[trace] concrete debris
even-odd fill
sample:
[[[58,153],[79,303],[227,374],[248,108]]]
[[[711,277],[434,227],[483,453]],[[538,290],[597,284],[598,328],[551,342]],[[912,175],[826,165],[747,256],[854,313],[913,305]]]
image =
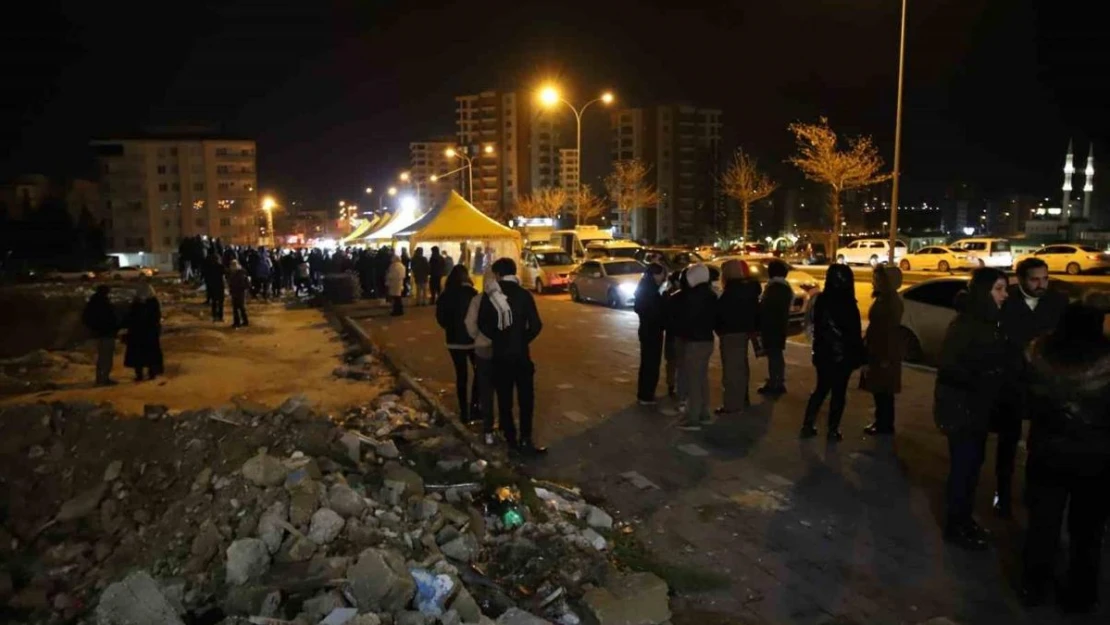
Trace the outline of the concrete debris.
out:
[[[378,444],[375,449],[375,453],[382,458],[391,459],[399,458],[400,453],[395,443],[391,440],[386,441]]]
[[[112,482],[119,478],[123,467],[123,462],[119,460],[114,460],[107,466],[103,475],[103,482]]]
[[[347,574],[349,589],[357,607],[362,611],[380,612],[385,611],[395,612],[403,609],[411,600],[416,588],[416,583],[406,569],[404,558],[398,552],[372,548],[362,551],[357,562],[348,569]]]
[[[358,610],[354,608],[340,607],[336,607],[322,620],[320,621],[319,625],[346,625],[352,621],[358,614]]]
[[[169,601],[164,596],[155,581],[147,571],[136,571],[121,581],[108,586],[101,595],[96,611],[96,625],[138,625],[142,624],[183,625],[183,622]]]
[[[440,547],[444,554],[453,560],[464,562],[469,562],[474,559],[479,547],[476,540],[472,534],[465,534],[445,544]]]
[[[270,563],[270,555],[266,543],[256,538],[247,538],[234,541],[227,549],[226,578],[229,585],[240,585],[259,578],[268,570]]]
[[[106,482],[101,482],[63,503],[55,519],[61,522],[78,519],[87,516],[97,509],[108,488]]]
[[[511,608],[502,614],[496,621],[496,625],[552,625],[549,621],[535,616],[529,613],[516,608]]]
[[[329,506],[339,514],[345,518],[359,517],[367,507],[365,499],[347,485],[342,483],[335,483],[329,490]]]
[[[333,541],[342,531],[345,522],[342,516],[329,508],[322,508],[313,514],[309,531],[308,538],[319,545],[324,545]]]
[[[282,543],[288,516],[288,505],[283,501],[275,501],[261,516],[258,523],[257,532],[258,536],[266,545],[269,553],[273,554],[279,549]]]
[[[265,453],[260,453],[245,462],[242,467],[242,473],[245,479],[256,485],[261,487],[282,485],[285,481],[287,473],[286,467],[280,460]]]
[[[606,539],[591,528],[587,528],[582,533],[582,537],[594,548],[600,551],[605,550],[607,546],[607,542]]]
[[[603,510],[594,506],[589,506],[586,520],[588,525],[592,528],[601,529],[612,529],[613,525],[613,518]]]

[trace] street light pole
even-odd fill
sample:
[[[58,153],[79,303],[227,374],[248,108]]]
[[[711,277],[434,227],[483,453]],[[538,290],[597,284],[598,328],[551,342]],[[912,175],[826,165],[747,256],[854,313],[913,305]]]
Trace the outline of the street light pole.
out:
[[[567,105],[575,115],[576,121],[576,136],[577,178],[575,201],[576,207],[576,227],[580,224],[581,194],[581,175],[583,162],[581,148],[582,115],[589,106],[597,102],[606,101],[611,101],[611,97],[602,96],[586,103],[580,109],[576,109],[571,103],[564,99],[560,98],[560,101]]]
[[[896,127],[894,151],[891,206],[888,261],[891,266],[894,262],[897,239],[897,231],[900,172],[900,157],[902,125],[905,43],[907,0],[902,0],[897,96],[896,117]]]

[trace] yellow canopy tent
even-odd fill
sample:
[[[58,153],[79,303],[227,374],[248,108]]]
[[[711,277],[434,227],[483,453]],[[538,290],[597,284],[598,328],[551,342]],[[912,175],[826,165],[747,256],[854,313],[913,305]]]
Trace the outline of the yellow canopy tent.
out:
[[[361,237],[374,229],[383,218],[379,216],[375,216],[371,219],[362,221],[352,232],[340,240],[338,244],[343,245],[357,243]]]
[[[519,263],[521,248],[521,236],[519,232],[497,222],[484,214],[453,190],[444,204],[413,223],[400,229],[393,234],[396,239],[408,239],[411,250],[420,245],[427,247],[433,245],[437,246],[457,263],[464,264],[473,270],[477,265],[472,257],[479,247],[493,258],[508,257]]]

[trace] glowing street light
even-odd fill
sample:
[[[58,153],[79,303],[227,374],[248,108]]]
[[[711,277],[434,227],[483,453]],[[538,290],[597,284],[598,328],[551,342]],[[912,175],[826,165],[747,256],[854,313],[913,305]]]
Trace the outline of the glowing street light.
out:
[[[489,155],[493,154],[494,150],[494,149],[493,145],[489,144],[491,145],[486,145],[483,150],[485,154]]]
[[[406,183],[410,181],[410,173],[407,171],[405,171],[400,173],[398,177],[401,182],[406,182]]]
[[[391,196],[396,196],[398,192],[398,191],[397,187],[392,186],[388,188],[387,193]]]
[[[447,148],[444,153],[449,158],[453,158],[458,157],[464,161],[464,166],[467,170],[468,174],[468,201],[473,202],[473,183],[472,158],[460,151],[454,148]],[[481,153],[486,155],[490,155],[494,154],[494,145],[488,144],[482,148]]]
[[[273,210],[277,207],[277,203],[272,196],[264,196],[261,207],[266,216],[267,226],[267,237],[268,245],[272,248],[274,245]]]
[[[589,101],[578,108],[563,98],[557,88],[552,85],[544,86],[537,95],[541,103],[549,108],[556,106],[561,102],[569,107],[575,115],[577,127],[576,137],[576,150],[578,166],[578,185],[575,196],[576,212],[576,225],[580,224],[581,192],[581,165],[582,161],[581,144],[581,127],[582,115],[590,105],[599,102],[610,106],[615,100],[615,96],[609,91],[602,93],[599,97]]]
[[[373,191],[372,187],[366,187],[365,189],[365,193],[368,195],[372,193]]]

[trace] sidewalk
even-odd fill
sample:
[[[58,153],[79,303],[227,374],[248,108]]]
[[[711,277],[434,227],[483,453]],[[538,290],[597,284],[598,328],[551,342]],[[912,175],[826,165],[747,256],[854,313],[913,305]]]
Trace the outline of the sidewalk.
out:
[[[545,329],[532,348],[537,367],[537,438],[551,453],[530,467],[533,476],[574,483],[636,527],[635,534],[666,567],[679,605],[693,623],[844,624],[918,623],[942,615],[961,623],[1105,623],[1109,611],[1088,619],[1065,620],[1051,607],[1028,612],[1017,603],[1010,582],[1018,571],[1022,531],[1017,523],[996,522],[988,511],[993,482],[993,452],[985,465],[979,496],[979,517],[996,533],[994,549],[980,554],[965,553],[942,543],[939,527],[947,465],[946,444],[932,423],[932,373],[908,368],[904,372],[904,391],[898,398],[898,435],[894,440],[870,439],[859,434],[871,415],[871,397],[852,388],[842,428],[847,440],[831,445],[820,439],[797,440],[804,404],[815,380],[806,347],[793,343],[787,349],[789,395],[770,404],[753,394],[756,405],[747,415],[725,417],[698,434],[676,429],[677,410],[666,402],[645,409],[634,402],[638,350],[635,314],[573,303],[559,296],[537,298]],[[403,318],[390,318],[378,306],[354,306],[348,310],[395,361],[415,374],[450,406],[455,406],[452,369],[431,308],[409,309]],[[718,398],[720,368],[716,355],[710,370],[715,402]],[[765,376],[765,362],[753,359],[753,390]],[[1103,597],[1110,597],[1104,576]]]

